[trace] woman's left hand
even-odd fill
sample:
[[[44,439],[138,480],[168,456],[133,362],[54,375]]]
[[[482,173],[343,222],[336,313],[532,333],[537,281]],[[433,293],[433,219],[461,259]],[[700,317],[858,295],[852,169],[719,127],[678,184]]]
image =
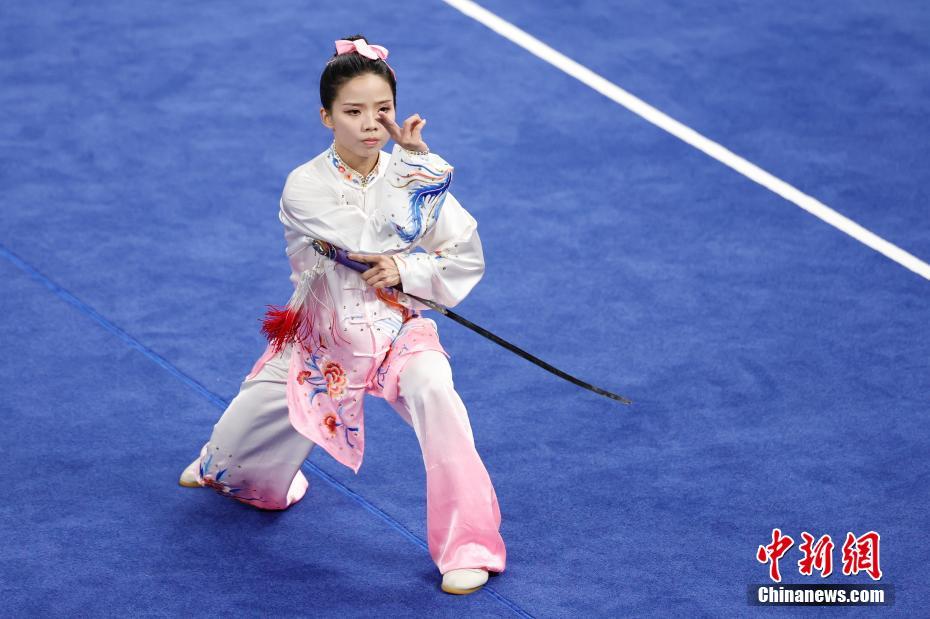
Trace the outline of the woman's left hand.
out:
[[[404,149],[411,151],[428,152],[428,145],[423,141],[422,134],[422,130],[426,123],[426,119],[421,118],[418,114],[414,114],[405,120],[402,127],[397,124],[388,114],[379,111],[376,119],[387,131],[393,140]]]
[[[352,260],[365,263],[372,264],[372,269],[359,273],[369,286],[376,288],[385,288],[397,285],[401,282],[400,275],[395,262],[390,255],[368,255],[352,253],[348,253],[347,257]]]

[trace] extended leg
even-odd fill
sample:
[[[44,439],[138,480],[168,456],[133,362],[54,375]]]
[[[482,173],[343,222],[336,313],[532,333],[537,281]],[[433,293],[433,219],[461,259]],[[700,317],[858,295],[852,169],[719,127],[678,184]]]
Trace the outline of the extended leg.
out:
[[[496,494],[486,469],[477,453],[466,409],[454,388],[450,366],[445,356],[435,350],[412,353],[399,373],[399,397],[392,405],[401,417],[414,428],[421,447],[427,476],[427,526],[429,551],[441,573],[463,568],[479,568],[500,573],[505,568],[506,550],[499,532],[501,518]]]
[[[299,468],[315,444],[294,430],[289,421],[286,394],[286,384],[290,350],[289,346],[278,355],[269,360],[256,377],[244,381],[238,393],[214,427],[210,440],[203,446],[200,457],[194,466],[197,483],[214,488],[217,492],[262,509],[281,510],[303,498],[309,484]]]

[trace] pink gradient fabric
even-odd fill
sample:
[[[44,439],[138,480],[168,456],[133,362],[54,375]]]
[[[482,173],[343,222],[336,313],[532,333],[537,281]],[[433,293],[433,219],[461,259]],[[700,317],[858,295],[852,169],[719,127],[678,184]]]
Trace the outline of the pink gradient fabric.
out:
[[[506,549],[500,533],[501,516],[496,494],[488,473],[476,449],[466,409],[454,386],[449,361],[435,352],[426,351],[402,357],[405,361],[397,382],[399,396],[390,405],[415,431],[419,441],[426,472],[427,490],[427,538],[430,554],[441,573],[460,568],[483,568],[489,571],[503,572],[506,561]]]
[[[371,394],[392,402],[397,398],[399,374],[411,353],[430,350],[449,356],[440,344],[434,320],[419,315],[405,322],[394,340],[386,333],[368,329],[366,336],[371,338],[373,353],[359,352],[352,347],[338,344],[338,340],[319,339],[311,344],[300,343],[293,346],[287,383],[287,397],[290,420],[296,430],[324,449],[336,460],[358,473],[362,463],[364,452],[364,394]],[[269,345],[246,378],[254,377],[275,353]]]
[[[430,554],[441,573],[460,568],[481,568],[496,572],[505,571],[506,549],[500,533],[501,516],[497,497],[488,473],[476,449],[467,411],[454,386],[447,353],[442,349],[433,320],[419,316],[405,322],[393,343],[388,336],[376,338],[388,348],[375,356],[357,355],[345,350],[328,351],[320,347],[292,346],[289,360],[279,362],[288,368],[286,385],[282,385],[287,395],[287,415],[294,430],[357,472],[364,454],[363,405],[365,393],[386,399],[402,419],[416,431],[426,471],[427,491],[427,541]],[[282,508],[300,500],[306,490],[306,482],[298,470]],[[245,380],[261,379],[267,363],[276,357],[268,348]],[[364,381],[348,380],[348,376],[364,376]]]

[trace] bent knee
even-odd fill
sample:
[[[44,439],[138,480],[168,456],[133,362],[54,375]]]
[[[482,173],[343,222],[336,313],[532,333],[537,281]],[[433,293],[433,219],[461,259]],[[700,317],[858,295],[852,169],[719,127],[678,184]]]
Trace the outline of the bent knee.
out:
[[[454,384],[450,365],[445,355],[437,351],[421,351],[412,354],[400,373],[398,380],[399,393],[403,397],[410,397],[420,393],[454,390]]]

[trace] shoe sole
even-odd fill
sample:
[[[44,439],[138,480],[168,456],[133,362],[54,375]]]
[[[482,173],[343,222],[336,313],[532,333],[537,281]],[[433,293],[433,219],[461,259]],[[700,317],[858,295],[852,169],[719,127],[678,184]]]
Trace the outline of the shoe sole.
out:
[[[459,595],[464,595],[472,593],[478,590],[484,586],[483,584],[476,587],[468,589],[460,589],[449,587],[442,585],[442,590],[447,593]]]
[[[179,485],[185,487],[193,488],[197,488],[201,487],[201,485],[195,481],[193,482],[188,482],[179,480]]]

